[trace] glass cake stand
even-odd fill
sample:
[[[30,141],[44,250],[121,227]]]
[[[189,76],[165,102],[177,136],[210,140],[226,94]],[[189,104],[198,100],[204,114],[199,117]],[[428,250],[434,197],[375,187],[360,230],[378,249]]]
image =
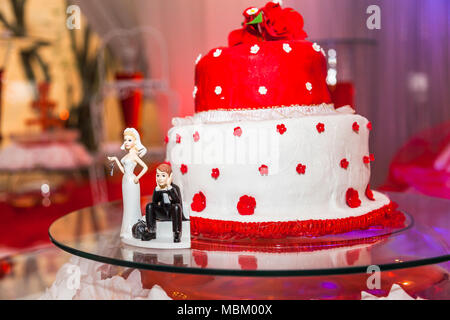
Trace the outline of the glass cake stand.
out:
[[[150,288],[155,284],[160,285],[173,299],[360,299],[362,290],[378,296],[386,296],[394,283],[399,284],[410,296],[428,299],[450,299],[450,286],[448,276],[450,252],[449,200],[433,198],[415,194],[388,193],[389,197],[399,205],[399,209],[406,214],[405,226],[400,229],[372,229],[340,235],[314,238],[307,238],[297,241],[296,245],[252,244],[205,241],[193,238],[190,249],[153,249],[133,247],[122,243],[119,236],[122,212],[121,201],[106,203],[73,212],[55,221],[49,229],[50,238],[55,245],[72,254],[102,263],[124,267],[120,274],[126,277],[130,270],[139,269],[144,288]],[[375,288],[369,284],[374,271],[380,271],[380,285]]]

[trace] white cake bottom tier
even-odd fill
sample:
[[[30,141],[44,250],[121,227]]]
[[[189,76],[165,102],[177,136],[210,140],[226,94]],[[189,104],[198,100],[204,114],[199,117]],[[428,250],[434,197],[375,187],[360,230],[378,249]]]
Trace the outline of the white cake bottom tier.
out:
[[[383,194],[374,191],[372,197],[366,193],[370,177],[370,165],[371,157],[368,146],[370,126],[368,120],[360,115],[346,114],[325,115],[258,121],[245,121],[218,123],[203,123],[177,126],[170,129],[168,134],[167,159],[172,165],[174,181],[182,190],[185,213],[195,222],[195,217],[213,221],[250,222],[272,222],[338,219],[361,216],[388,206],[390,200]]]

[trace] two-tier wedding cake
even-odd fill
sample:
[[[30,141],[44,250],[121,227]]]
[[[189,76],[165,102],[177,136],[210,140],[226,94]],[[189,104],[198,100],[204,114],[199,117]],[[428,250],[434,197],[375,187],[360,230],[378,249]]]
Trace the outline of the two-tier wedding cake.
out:
[[[194,96],[195,100],[195,114],[191,117],[175,118],[167,137],[167,159],[173,167],[174,179],[182,190],[185,210],[189,213],[192,235],[221,239],[252,238],[279,238],[333,234],[384,224],[395,212],[395,207],[388,197],[370,189],[370,164],[374,157],[369,150],[369,138],[372,124],[349,107],[334,109],[326,82],[327,67],[324,50],[317,44],[306,41],[302,15],[290,8],[281,8],[279,4],[270,2],[264,8],[249,8],[245,10],[243,27],[230,33],[228,46],[213,49],[196,60]]]

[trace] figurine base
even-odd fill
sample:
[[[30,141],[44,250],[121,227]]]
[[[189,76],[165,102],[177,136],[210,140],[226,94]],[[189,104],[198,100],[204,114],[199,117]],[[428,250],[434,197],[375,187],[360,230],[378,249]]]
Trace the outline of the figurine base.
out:
[[[144,241],[134,238],[122,237],[121,239],[123,243],[134,246],[147,248],[164,249],[176,249],[189,248],[191,247],[190,230],[190,221],[182,221],[182,232],[181,241],[177,243],[173,242],[172,221],[157,221],[157,229],[156,238],[148,241]]]

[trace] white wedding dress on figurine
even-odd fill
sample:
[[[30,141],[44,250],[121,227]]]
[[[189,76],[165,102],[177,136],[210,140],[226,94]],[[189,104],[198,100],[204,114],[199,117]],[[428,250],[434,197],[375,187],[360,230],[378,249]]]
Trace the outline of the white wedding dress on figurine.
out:
[[[121,161],[124,168],[124,173],[122,181],[123,212],[122,225],[120,235],[123,238],[132,238],[132,229],[133,225],[139,221],[142,217],[140,201],[140,184],[134,182],[135,177],[134,170],[136,166],[136,162],[126,156]]]

